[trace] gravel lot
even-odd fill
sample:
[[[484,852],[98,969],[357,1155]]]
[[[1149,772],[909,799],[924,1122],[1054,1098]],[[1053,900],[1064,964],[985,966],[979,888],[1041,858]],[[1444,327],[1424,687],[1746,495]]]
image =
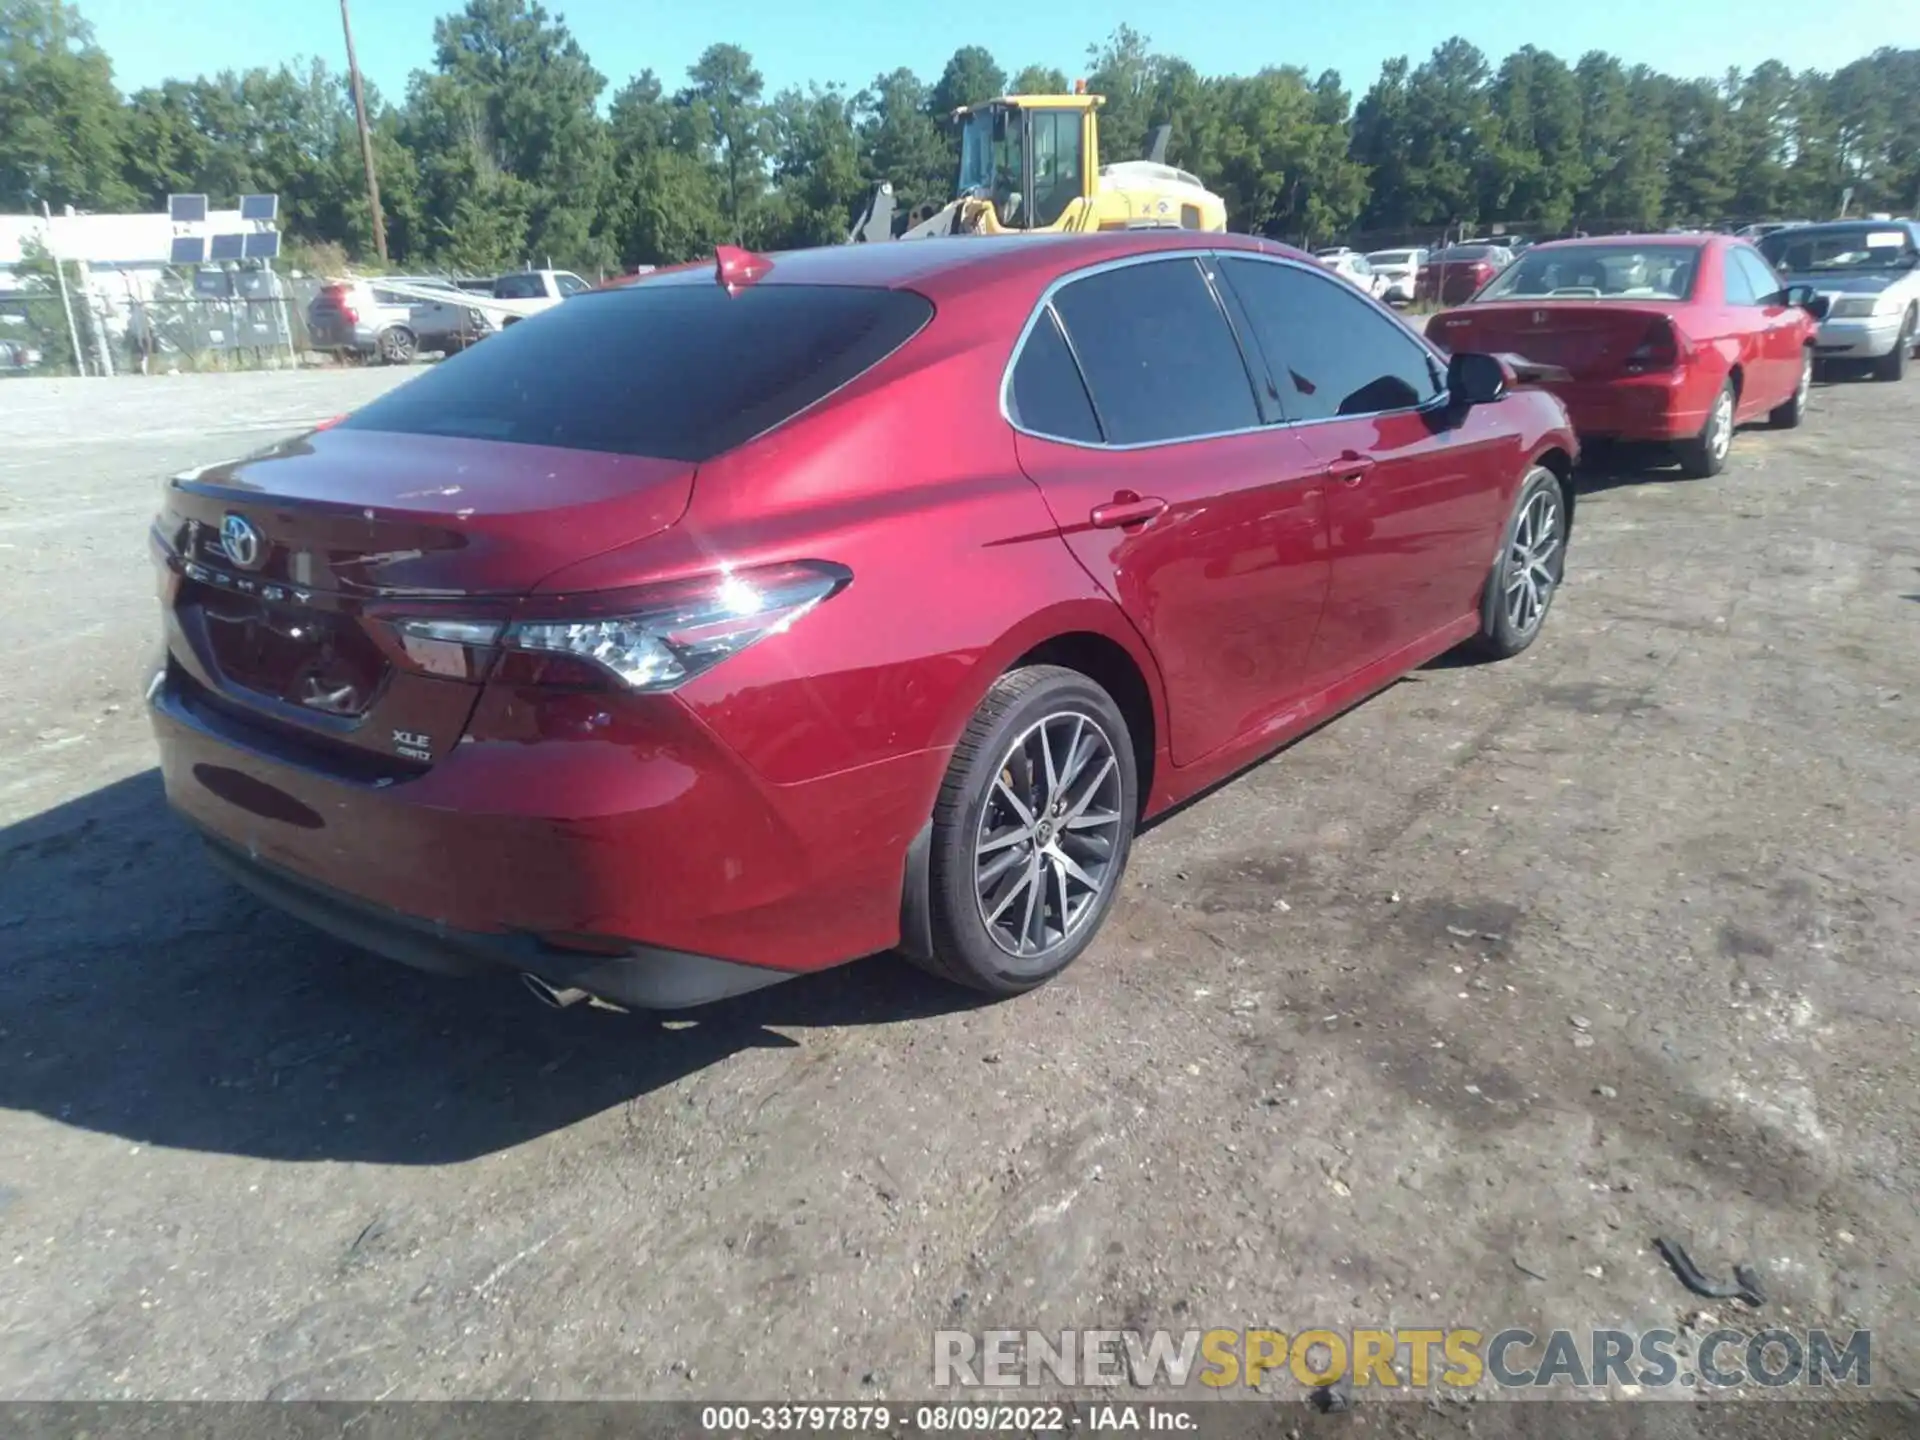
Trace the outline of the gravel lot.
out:
[[[1920,1388],[1920,1057],[1920,479],[1920,383],[1822,386],[1804,430],[1744,433],[1719,480],[1610,469],[1586,474],[1568,584],[1540,645],[1505,666],[1433,665],[1150,831],[1105,937],[1063,981],[1029,998],[983,1007],[882,957],[673,1021],[538,1009],[519,989],[420,977],[281,920],[218,880],[164,811],[137,690],[158,635],[143,530],[162,473],[239,452],[356,404],[403,376],[375,371],[0,384],[0,594],[16,659],[0,688],[0,1397],[910,1397],[930,1394],[933,1328],[1446,1325],[1671,1327],[1706,1307],[1733,1324],[1873,1326],[1876,1385],[1896,1395]],[[1751,1260],[1771,1293],[1759,1319],[1687,1295],[1649,1247],[1675,1234],[1710,1272]],[[1391,1423],[1464,1434],[1415,1405]]]

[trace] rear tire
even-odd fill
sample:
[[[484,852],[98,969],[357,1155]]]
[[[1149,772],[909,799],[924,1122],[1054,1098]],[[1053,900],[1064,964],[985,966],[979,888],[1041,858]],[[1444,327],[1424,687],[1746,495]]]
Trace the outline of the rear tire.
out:
[[[1544,467],[1533,467],[1524,480],[1501,539],[1501,547],[1483,595],[1481,631],[1469,644],[1484,659],[1507,659],[1519,654],[1537,639],[1564,575],[1570,509],[1559,477]]]
[[[1724,384],[1715,400],[1699,435],[1675,446],[1682,473],[1691,478],[1709,478],[1724,471],[1735,427],[1736,395],[1730,379]]]
[[[1812,348],[1804,349],[1802,371],[1793,396],[1786,403],[1770,412],[1770,424],[1777,428],[1797,428],[1803,421],[1807,410],[1814,373],[1815,362]]]
[[[1058,975],[1091,943],[1109,912],[1123,878],[1138,810],[1136,761],[1126,720],[1108,692],[1081,673],[1059,666],[1037,665],[1013,670],[996,681],[956,745],[933,815],[929,872],[932,955],[913,962],[945,979],[1003,997],[1032,990]]]
[[[382,364],[397,365],[410,364],[418,354],[418,340],[411,328],[395,325],[382,330],[376,340],[377,352]]]

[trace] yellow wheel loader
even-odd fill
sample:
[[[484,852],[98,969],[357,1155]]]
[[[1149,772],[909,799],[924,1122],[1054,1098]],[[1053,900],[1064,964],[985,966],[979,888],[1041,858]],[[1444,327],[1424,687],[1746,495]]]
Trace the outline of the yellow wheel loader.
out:
[[[929,215],[909,215],[901,239],[964,234],[1057,233],[1142,228],[1174,228],[1220,232],[1227,229],[1226,203],[1193,175],[1163,163],[1170,126],[1160,126],[1145,158],[1101,165],[1097,113],[1103,97],[1083,94],[1006,96],[955,111],[961,134],[961,158],[954,200]],[[849,242],[895,239],[895,204],[891,185],[882,183],[855,224]]]

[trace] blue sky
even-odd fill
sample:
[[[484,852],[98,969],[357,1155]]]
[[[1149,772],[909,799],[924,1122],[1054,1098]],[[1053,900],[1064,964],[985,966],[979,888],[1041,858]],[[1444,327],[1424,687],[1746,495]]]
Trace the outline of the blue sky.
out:
[[[1246,73],[1274,63],[1338,69],[1356,96],[1372,83],[1384,58],[1406,53],[1417,61],[1448,36],[1461,33],[1496,59],[1529,42],[1571,58],[1595,47],[1678,74],[1712,74],[1778,57],[1796,68],[1834,68],[1879,46],[1920,47],[1920,3],[1894,0],[1608,0],[1602,4],[1529,4],[1512,0],[1383,0],[1335,6],[1253,0],[1218,0],[1208,5],[1117,6],[1085,0],[1042,0],[979,7],[898,0],[738,0],[709,14],[695,5],[606,0],[554,3],[613,88],[650,66],[673,88],[705,45],[724,39],[753,53],[772,90],[809,80],[840,81],[855,89],[883,69],[906,64],[931,79],[956,47],[984,44],[1010,72],[1030,62],[1057,65],[1071,76],[1085,71],[1086,46],[1125,21],[1146,34],[1157,50],[1184,56],[1206,73]],[[236,4],[197,0],[80,0],[126,91],[167,78],[318,55],[337,67],[345,65],[337,0]],[[410,71],[430,63],[432,21],[459,0],[360,0],[352,9],[362,71],[391,99],[401,97]]]

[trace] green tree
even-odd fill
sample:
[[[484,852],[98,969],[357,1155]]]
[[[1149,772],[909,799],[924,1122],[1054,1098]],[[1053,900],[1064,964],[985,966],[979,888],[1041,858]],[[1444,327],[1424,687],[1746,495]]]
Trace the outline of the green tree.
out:
[[[1056,68],[1039,65],[1028,65],[1022,69],[1008,82],[1007,93],[1021,95],[1063,94],[1068,92],[1070,82],[1064,72]]]
[[[121,176],[122,110],[110,63],[76,8],[62,0],[0,0],[0,210],[39,210],[42,205],[107,209],[126,205],[135,197]]]
[[[724,177],[724,208],[730,238],[737,243],[744,241],[753,211],[760,201],[770,130],[768,113],[762,101],[764,81],[747,51],[737,46],[722,44],[710,46],[690,69],[690,86],[683,99],[695,123],[695,135]]]
[[[416,76],[409,100],[410,136],[420,157],[423,184],[431,193],[426,216],[444,254],[502,254],[518,229],[527,257],[585,266],[611,260],[611,244],[601,230],[612,172],[610,145],[596,106],[605,82],[563,22],[529,0],[469,0],[464,9],[435,22],[435,72]],[[454,240],[455,231],[480,222],[484,238]],[[498,208],[498,215],[483,220],[481,212]]]
[[[957,160],[945,129],[930,116],[925,83],[904,67],[877,77],[856,99],[861,147],[868,183],[891,182],[898,212],[910,214],[920,207],[944,205],[952,199],[957,175]]]
[[[1673,218],[1710,223],[1723,219],[1739,187],[1741,155],[1730,106],[1721,87],[1712,81],[1694,80],[1671,86],[1668,110],[1672,129],[1671,198]]]
[[[927,101],[929,112],[937,122],[944,122],[958,107],[974,105],[1009,93],[1005,73],[987,50],[979,46],[965,46],[955,51],[930,91]]]
[[[786,90],[774,98],[770,117],[773,193],[756,226],[755,243],[764,248],[782,249],[836,243],[847,235],[851,215],[867,188],[862,171],[859,140],[853,103],[838,89],[816,87],[809,91]]]

